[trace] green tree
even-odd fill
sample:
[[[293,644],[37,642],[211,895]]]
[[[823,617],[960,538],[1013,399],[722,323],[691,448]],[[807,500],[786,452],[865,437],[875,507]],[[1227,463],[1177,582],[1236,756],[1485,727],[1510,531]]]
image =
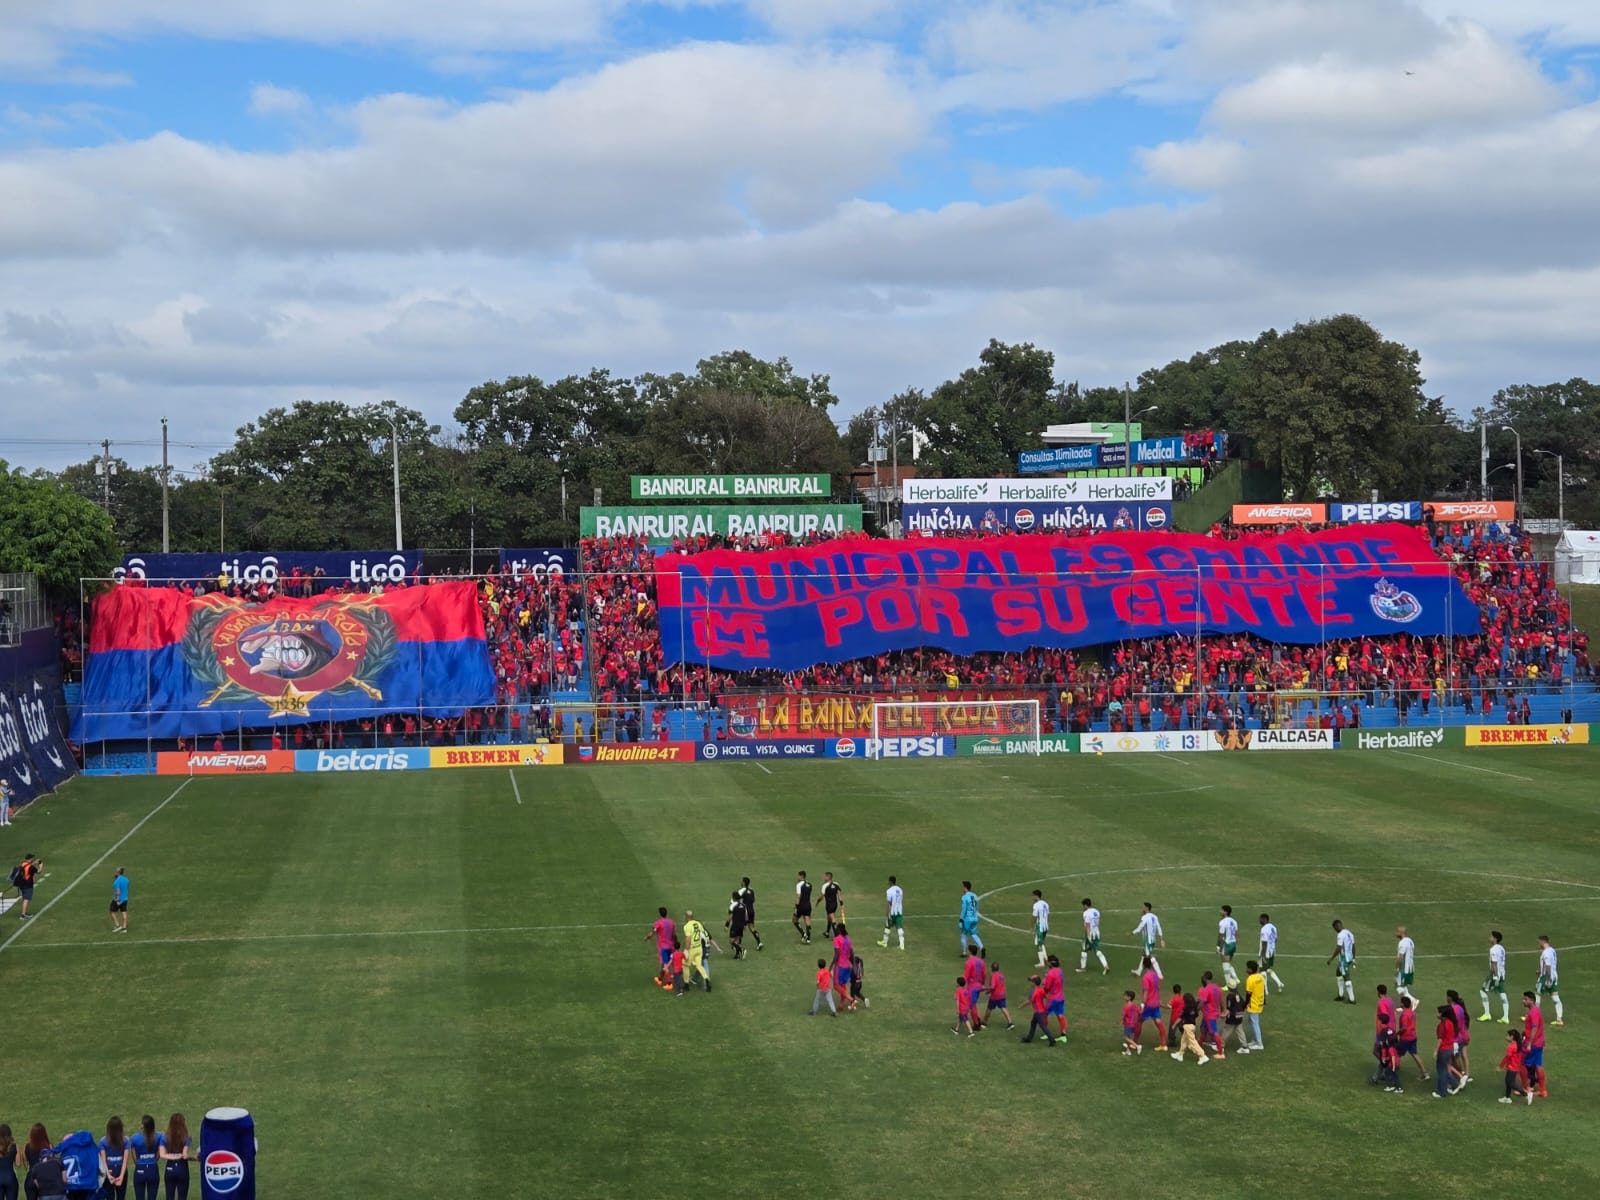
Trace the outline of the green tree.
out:
[[[122,457],[112,456],[109,460],[111,474],[108,488],[101,472],[108,461],[97,456],[83,463],[68,466],[59,473],[59,480],[76,494],[92,503],[104,507],[109,494],[109,512],[119,544],[126,552],[150,552],[161,548],[161,486],[159,468],[132,468]],[[37,477],[48,473],[35,472]]]
[[[1151,425],[1174,432],[1186,429],[1238,430],[1244,425],[1239,403],[1250,369],[1257,343],[1235,340],[1140,374],[1132,406],[1137,410],[1154,405],[1159,409]]]
[[[921,463],[929,474],[948,478],[1001,476],[1013,473],[1020,451],[1038,447],[1040,434],[1047,425],[1067,419],[1062,389],[1053,381],[1054,356],[1030,344],[1015,346],[992,340],[980,355],[980,364],[939,385],[918,408],[917,427],[927,440]]]
[[[1489,427],[1490,451],[1497,462],[1514,462],[1516,438],[1503,427],[1512,426],[1522,437],[1525,505],[1534,516],[1553,517],[1557,514],[1557,454],[1565,475],[1565,508],[1569,524],[1591,528],[1600,525],[1600,491],[1593,483],[1600,471],[1600,386],[1577,377],[1564,383],[1512,385],[1496,393],[1484,418]]]
[[[81,496],[59,479],[31,478],[0,460],[0,571],[34,573],[51,590],[76,591],[82,578],[107,578],[120,559],[111,517],[99,506]]]
[[[1283,335],[1271,329],[1259,338],[1241,387],[1239,414],[1260,458],[1280,472],[1286,499],[1308,499],[1328,490],[1337,495],[1360,496],[1375,488],[1387,495],[1403,479],[1404,469],[1394,451],[1404,434],[1418,423],[1424,403],[1418,353],[1387,339],[1359,317],[1342,315],[1293,327]]]

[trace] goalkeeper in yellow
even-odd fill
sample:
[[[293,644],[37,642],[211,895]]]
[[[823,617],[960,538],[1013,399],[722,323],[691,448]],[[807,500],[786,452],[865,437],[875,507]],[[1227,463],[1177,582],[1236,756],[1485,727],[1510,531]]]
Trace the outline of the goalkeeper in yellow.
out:
[[[687,969],[685,973],[685,983],[692,986],[695,974],[699,976],[707,993],[712,990],[708,959],[709,952],[713,949],[720,953],[721,949],[705,926],[696,919],[691,909],[685,912],[683,931]]]

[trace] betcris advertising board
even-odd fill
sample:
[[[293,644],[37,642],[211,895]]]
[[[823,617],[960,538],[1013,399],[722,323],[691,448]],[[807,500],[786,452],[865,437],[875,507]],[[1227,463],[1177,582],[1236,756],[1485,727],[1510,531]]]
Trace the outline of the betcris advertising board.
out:
[[[832,743],[827,739],[791,739],[761,741],[747,740],[700,743],[695,756],[702,761],[754,761],[776,759],[820,759],[828,756],[828,750]]]
[[[826,743],[826,757],[840,759],[858,758],[873,761],[892,759],[954,757],[956,753],[956,738],[950,735],[872,738],[838,738]]]
[[[420,551],[395,552],[380,551],[318,552],[297,551],[219,554],[191,553],[129,555],[111,574],[116,582],[147,581],[157,583],[206,580],[214,582],[221,576],[236,584],[276,583],[298,568],[309,576],[320,567],[329,584],[348,580],[358,584],[389,585],[403,583],[421,567]]]
[[[1422,501],[1391,502],[1354,503],[1334,502],[1329,505],[1329,518],[1334,523],[1353,523],[1422,522]]]
[[[424,748],[383,748],[379,749],[350,749],[299,751],[295,752],[294,770],[298,773],[329,773],[378,772],[427,769],[431,765],[429,749]]]

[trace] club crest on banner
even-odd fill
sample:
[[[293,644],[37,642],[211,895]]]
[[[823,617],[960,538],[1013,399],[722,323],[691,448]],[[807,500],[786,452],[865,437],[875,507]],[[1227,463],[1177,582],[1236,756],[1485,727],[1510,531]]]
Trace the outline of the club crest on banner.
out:
[[[397,635],[391,615],[364,599],[324,599],[289,612],[268,615],[243,600],[209,596],[205,611],[196,614],[183,641],[183,655],[192,673],[212,690],[199,707],[265,702],[269,718],[309,715],[309,704],[319,694],[359,690],[375,701],[384,697],[371,683],[396,655]]]
[[[1414,594],[1400,588],[1385,578],[1379,580],[1370,599],[1372,610],[1380,619],[1401,624],[1409,623],[1422,614],[1423,606]]]

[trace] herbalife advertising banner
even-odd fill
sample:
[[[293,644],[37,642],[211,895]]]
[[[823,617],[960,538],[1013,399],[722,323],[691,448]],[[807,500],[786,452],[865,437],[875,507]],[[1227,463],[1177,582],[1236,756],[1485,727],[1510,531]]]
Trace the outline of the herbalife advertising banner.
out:
[[[1171,478],[1131,478],[1043,479],[1039,480],[995,479],[906,480],[902,485],[902,519],[908,531],[922,534],[961,532],[1003,528],[1025,533],[1077,529],[1118,530],[1160,530],[1171,525]]]
[[[658,544],[703,536],[758,537],[773,533],[787,533],[801,538],[814,533],[834,534],[862,530],[862,507],[847,505],[786,505],[732,506],[696,508],[670,507],[583,507],[580,513],[580,534],[585,537],[641,537]]]
[[[772,475],[730,475],[684,476],[667,475],[635,476],[631,477],[631,497],[636,500],[670,501],[731,500],[767,500],[828,499],[831,494],[831,478],[826,474],[776,474]]]

